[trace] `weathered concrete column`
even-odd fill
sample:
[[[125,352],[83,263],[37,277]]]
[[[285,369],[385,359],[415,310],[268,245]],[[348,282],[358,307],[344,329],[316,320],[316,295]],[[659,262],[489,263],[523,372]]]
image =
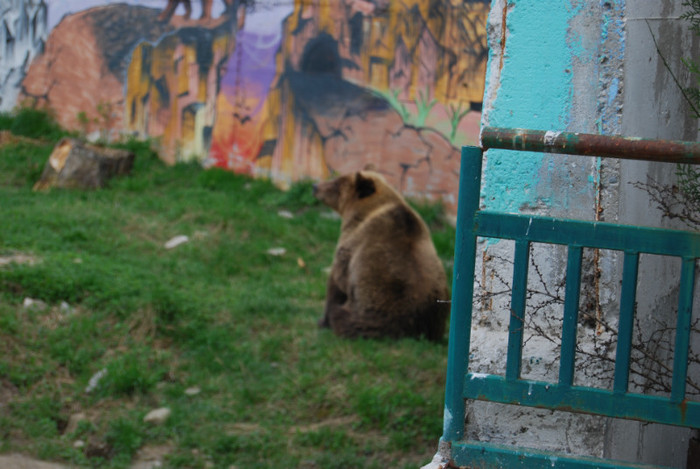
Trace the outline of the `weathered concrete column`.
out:
[[[681,19],[679,2],[631,0],[541,2],[494,0],[492,4],[488,27],[490,52],[482,125],[677,140],[696,140],[698,126],[679,101],[680,91],[668,78],[651,35],[656,33],[664,44],[676,49],[674,67],[680,68],[680,53],[697,49],[697,43]],[[493,149],[487,155],[483,173],[482,204],[488,208],[503,211],[656,226],[669,226],[650,204],[648,195],[628,183],[643,181],[648,173],[672,182],[676,165],[632,162],[585,157],[520,153],[515,156]],[[545,411],[479,402],[468,402],[465,432],[469,438],[583,455],[629,459],[633,461],[684,467],[690,430],[619,422],[606,418]],[[587,354],[577,360],[575,382],[609,388],[612,367],[606,358],[614,353],[620,277],[622,266],[620,253],[592,250],[585,253],[581,311],[585,320],[579,329],[579,344]],[[507,339],[508,295],[498,294],[509,289],[508,279],[512,276],[512,244],[483,239],[477,269],[477,287],[484,294],[476,309],[472,334],[471,371],[502,372]],[[523,373],[527,378],[550,377],[557,372],[552,366],[559,354],[550,338],[554,337],[561,314],[553,300],[565,279],[565,249],[533,247],[529,309],[530,330],[526,332]],[[671,299],[680,274],[661,259],[645,259],[640,270],[637,341],[648,338],[654,321],[675,316]],[[646,386],[643,374],[632,381],[637,390]],[[685,73],[685,86],[692,84]],[[663,353],[654,360],[667,360]]]

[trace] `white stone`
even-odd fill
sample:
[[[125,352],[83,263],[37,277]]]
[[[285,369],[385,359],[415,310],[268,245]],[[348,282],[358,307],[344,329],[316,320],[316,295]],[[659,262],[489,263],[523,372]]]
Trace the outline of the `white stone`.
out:
[[[201,390],[199,387],[195,386],[191,387],[190,387],[185,390],[184,393],[189,396],[193,396],[198,394],[202,391]]]
[[[92,376],[89,381],[88,385],[85,390],[86,393],[89,393],[95,390],[98,385],[100,380],[107,374],[107,369],[103,368]]]
[[[43,301],[30,298],[25,298],[23,302],[23,307],[26,309],[33,309],[41,311],[46,309],[47,308],[47,304]]]
[[[63,301],[59,304],[59,309],[61,313],[70,315],[74,312],[72,307],[67,302]]]
[[[276,247],[268,249],[267,253],[270,255],[275,256],[282,256],[286,253],[286,249],[282,247]]]
[[[176,247],[185,243],[189,242],[189,237],[185,235],[180,235],[174,237],[165,243],[164,247],[167,249],[172,249]]]

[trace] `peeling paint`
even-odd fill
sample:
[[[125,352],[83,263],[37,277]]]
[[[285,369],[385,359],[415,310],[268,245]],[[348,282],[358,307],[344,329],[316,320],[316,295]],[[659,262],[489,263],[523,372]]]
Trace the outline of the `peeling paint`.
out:
[[[487,82],[483,123],[490,126],[517,128],[521,127],[555,131],[565,129],[568,122],[571,105],[572,83],[571,69],[574,46],[560,47],[567,43],[568,24],[581,8],[552,7],[551,2],[523,2],[515,1],[508,4],[494,2],[490,19],[489,35],[501,37],[490,37],[488,42],[504,46],[499,57],[491,57],[490,66],[499,66],[498,72],[491,70],[487,73],[489,80],[498,79],[497,83]],[[485,203],[491,209],[517,212],[522,206],[536,206],[539,202],[537,189],[543,156],[532,154],[520,154],[515,157],[511,154],[492,150],[488,156],[485,172],[483,192]],[[504,22],[498,26],[497,20]]]
[[[569,130],[595,132],[595,113],[599,119],[597,129],[600,133],[619,134],[623,89],[621,61],[625,53],[625,23],[623,16],[625,0],[602,0],[595,7],[584,1],[572,0],[568,6],[549,2],[494,2],[489,20],[489,43],[492,49],[487,77],[482,124],[491,127],[526,128],[550,131],[549,138],[554,139],[557,131]],[[546,155],[521,153],[516,156],[497,150],[490,150],[484,174],[483,201],[489,209],[517,212],[523,207],[537,207],[565,211],[582,200],[588,201],[595,190],[594,182],[586,178],[584,167],[574,172],[569,164],[552,164],[552,159]],[[586,79],[581,72],[597,78]]]
[[[561,132],[547,131],[544,136],[544,139],[545,145],[553,145],[556,139],[560,134],[561,136]]]
[[[443,434],[447,433],[449,428],[451,428],[452,421],[453,417],[451,412],[450,411],[446,405],[444,409],[443,424],[443,430],[444,428]]]

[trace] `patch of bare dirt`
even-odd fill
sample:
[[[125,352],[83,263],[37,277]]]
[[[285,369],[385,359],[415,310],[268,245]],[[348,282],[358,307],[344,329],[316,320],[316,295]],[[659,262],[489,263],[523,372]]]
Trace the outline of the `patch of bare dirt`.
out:
[[[331,418],[318,422],[312,424],[295,426],[290,428],[290,433],[294,434],[299,433],[316,432],[322,429],[335,428],[341,427],[346,429],[352,427],[359,419],[355,416],[348,416],[344,417]]]
[[[27,137],[19,136],[13,134],[8,130],[2,130],[0,133],[0,146],[7,145],[15,144],[23,142],[24,143],[30,143],[39,144],[43,143],[39,140],[33,139]]]
[[[42,461],[20,454],[7,454],[5,455],[0,455],[0,468],[5,469],[69,469],[69,466],[56,463]],[[164,457],[172,451],[172,447],[164,444],[159,446],[145,446],[139,450],[131,466],[131,469],[152,469],[162,467]]]
[[[35,257],[27,254],[19,253],[14,253],[12,254],[0,255],[0,267],[12,264],[25,264],[34,265],[40,261]],[[0,145],[2,145],[2,141],[0,136]]]
[[[4,407],[16,397],[19,393],[18,389],[9,381],[5,379],[0,379],[0,410]],[[0,465],[1,468],[5,466]]]
[[[41,461],[19,454],[10,454],[8,455],[0,455],[0,467],[4,469],[68,469],[68,467],[60,464]]]
[[[130,469],[149,469],[162,467],[164,457],[172,451],[172,447],[165,445],[158,446],[145,446],[139,450]]]

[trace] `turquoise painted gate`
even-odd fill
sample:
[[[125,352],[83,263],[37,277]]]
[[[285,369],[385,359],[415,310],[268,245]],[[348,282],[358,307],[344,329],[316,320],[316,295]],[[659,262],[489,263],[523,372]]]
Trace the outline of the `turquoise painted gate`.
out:
[[[700,233],[495,212],[479,209],[483,151],[492,148],[560,153],[682,163],[700,164],[700,144],[687,142],[670,142],[558,132],[484,128],[482,132],[482,147],[464,147],[462,152],[452,306],[449,342],[444,426],[441,447],[448,449],[453,465],[477,468],[542,467],[645,467],[618,461],[608,461],[465,440],[465,399],[471,399],[682,426],[700,428],[700,402],[686,400],[686,383],[696,262],[700,255]],[[639,394],[628,389],[639,258],[644,253],[679,257],[681,261],[680,288],[673,366],[672,391],[668,397]],[[617,346],[612,390],[574,385],[574,370],[583,248],[618,250],[624,253]],[[522,379],[521,368],[530,244],[535,242],[568,246],[564,311],[558,381],[546,382]],[[514,266],[505,376],[469,372],[469,359],[477,236],[514,240]]]

